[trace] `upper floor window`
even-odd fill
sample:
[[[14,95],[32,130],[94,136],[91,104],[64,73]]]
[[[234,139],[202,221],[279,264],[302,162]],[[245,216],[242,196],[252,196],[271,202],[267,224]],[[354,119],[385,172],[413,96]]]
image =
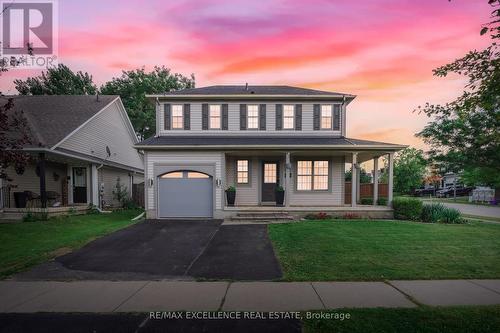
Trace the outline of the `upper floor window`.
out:
[[[237,183],[240,184],[248,184],[249,180],[249,161],[247,160],[237,160]]]
[[[221,129],[221,105],[210,105],[209,108],[209,128],[212,129]]]
[[[283,105],[283,129],[294,129],[294,117],[295,119],[294,105]]]
[[[321,123],[321,129],[332,129],[332,105],[321,105],[321,120],[320,125]]]
[[[259,123],[259,114],[258,105],[248,105],[247,108],[247,128],[250,129],[258,129]]]
[[[329,161],[297,161],[297,190],[328,190],[329,166]]]
[[[181,105],[172,105],[172,129],[183,129],[184,124],[183,121],[183,106]]]

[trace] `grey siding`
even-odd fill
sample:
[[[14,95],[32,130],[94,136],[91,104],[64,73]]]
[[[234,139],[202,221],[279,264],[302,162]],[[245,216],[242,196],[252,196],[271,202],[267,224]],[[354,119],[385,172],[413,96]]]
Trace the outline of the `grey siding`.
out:
[[[334,135],[341,136],[342,130],[337,131],[331,130],[313,130],[313,105],[317,103],[310,102],[290,101],[275,101],[264,103],[257,101],[245,101],[228,102],[228,130],[202,130],[202,102],[191,102],[191,130],[165,130],[163,125],[164,123],[164,117],[163,106],[157,108],[157,116],[159,127],[159,135],[204,135],[212,133],[231,135],[251,135],[262,134],[262,130],[240,130],[240,104],[266,104],[266,135],[286,135],[288,134],[309,136],[314,135],[325,135],[329,136]],[[276,124],[275,120],[276,114],[276,104],[302,104],[302,130],[298,131],[294,130],[282,130],[276,131]],[[340,130],[344,128],[343,124],[345,120],[343,116],[345,108],[341,108]],[[324,104],[331,102],[325,102]]]
[[[72,135],[60,144],[60,147],[66,149],[101,158],[105,158],[109,161],[118,163],[140,169],[143,169],[143,163],[142,158],[138,152],[132,147],[135,143],[132,135],[128,128],[127,120],[117,101],[115,101],[93,119]],[[111,151],[111,156],[107,159],[106,150],[107,145]]]
[[[215,173],[214,182],[218,179],[222,179],[223,161],[223,152],[164,152],[148,151],[146,154],[145,187],[147,210],[156,210],[155,188],[157,181],[155,178],[154,169],[155,165],[175,165],[179,166],[179,169],[192,165],[203,164],[215,164]],[[216,209],[222,209],[223,200],[223,192],[225,184],[222,185],[224,186],[216,187],[215,194],[215,205]],[[149,186],[149,179],[153,179],[153,186]]]
[[[290,183],[292,188],[289,191],[290,206],[338,206],[343,205],[344,177],[344,159],[341,157],[331,157],[327,159],[330,161],[330,170],[331,174],[330,181],[330,191],[296,191],[296,174],[295,170],[297,158],[292,158],[292,162],[294,166],[293,176]],[[317,159],[322,159],[326,157],[318,157]]]
[[[260,172],[259,168],[260,162],[256,157],[233,157],[226,157],[226,180],[227,186],[236,186],[236,198],[235,205],[246,206],[259,204],[259,190]],[[249,159],[249,184],[237,184],[236,179],[236,162],[241,159]]]
[[[130,197],[132,194],[131,181],[132,179],[130,174],[126,171],[120,170],[121,169],[102,167],[98,172],[98,182],[99,186],[104,183],[104,194],[103,198],[107,204],[105,205],[110,205],[114,207],[119,207],[120,203],[114,198],[113,192],[116,187],[118,179],[120,180],[120,184],[126,188]]]
[[[40,193],[40,189],[39,185],[40,179],[36,174],[36,168],[34,163],[30,163],[26,167],[24,174],[18,175],[12,167],[8,167],[6,171],[9,177],[13,181],[4,181],[4,184],[12,186],[10,194],[10,203],[11,207],[15,207],[14,192],[31,191],[39,195]],[[62,201],[62,196],[63,182],[67,182],[67,169],[66,165],[47,161],[45,166],[46,174],[46,191],[55,191],[60,195],[58,201]],[[54,180],[54,174],[59,176],[59,180]]]

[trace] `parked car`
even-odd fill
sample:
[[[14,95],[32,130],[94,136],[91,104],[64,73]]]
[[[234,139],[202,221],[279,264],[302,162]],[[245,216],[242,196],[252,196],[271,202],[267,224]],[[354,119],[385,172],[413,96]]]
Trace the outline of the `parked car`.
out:
[[[445,198],[452,197],[456,194],[456,196],[467,196],[472,192],[473,188],[474,187],[467,187],[460,185],[455,187],[457,188],[454,190],[453,186],[450,186],[437,191],[436,193],[436,197],[442,197],[440,198],[447,197]]]
[[[417,196],[421,197],[424,196],[435,195],[435,193],[436,189],[433,187],[423,187],[414,190],[414,195]]]

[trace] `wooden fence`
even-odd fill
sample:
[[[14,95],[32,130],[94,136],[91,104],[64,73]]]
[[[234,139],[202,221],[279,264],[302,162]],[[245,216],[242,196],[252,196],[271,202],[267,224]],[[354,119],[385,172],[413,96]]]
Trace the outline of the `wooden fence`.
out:
[[[144,208],[144,199],[145,201],[144,192],[144,183],[139,183],[141,184],[133,184],[132,191],[132,198],[135,204],[139,206]]]
[[[365,184],[360,184],[360,198],[373,198],[373,190],[374,184],[368,183],[363,183]],[[387,198],[388,194],[388,184],[379,183],[378,186],[378,198],[383,197]],[[345,182],[345,204],[351,204],[351,182]]]

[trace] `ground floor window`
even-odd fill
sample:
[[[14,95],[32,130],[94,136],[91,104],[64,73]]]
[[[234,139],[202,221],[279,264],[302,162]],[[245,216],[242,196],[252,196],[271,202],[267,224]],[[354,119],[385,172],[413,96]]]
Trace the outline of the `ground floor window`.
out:
[[[249,161],[247,160],[237,160],[237,183],[240,184],[248,184],[249,182]]]
[[[329,162],[322,160],[313,161],[309,160],[307,161],[297,161],[297,190],[305,191],[316,190],[328,190],[329,168]]]

